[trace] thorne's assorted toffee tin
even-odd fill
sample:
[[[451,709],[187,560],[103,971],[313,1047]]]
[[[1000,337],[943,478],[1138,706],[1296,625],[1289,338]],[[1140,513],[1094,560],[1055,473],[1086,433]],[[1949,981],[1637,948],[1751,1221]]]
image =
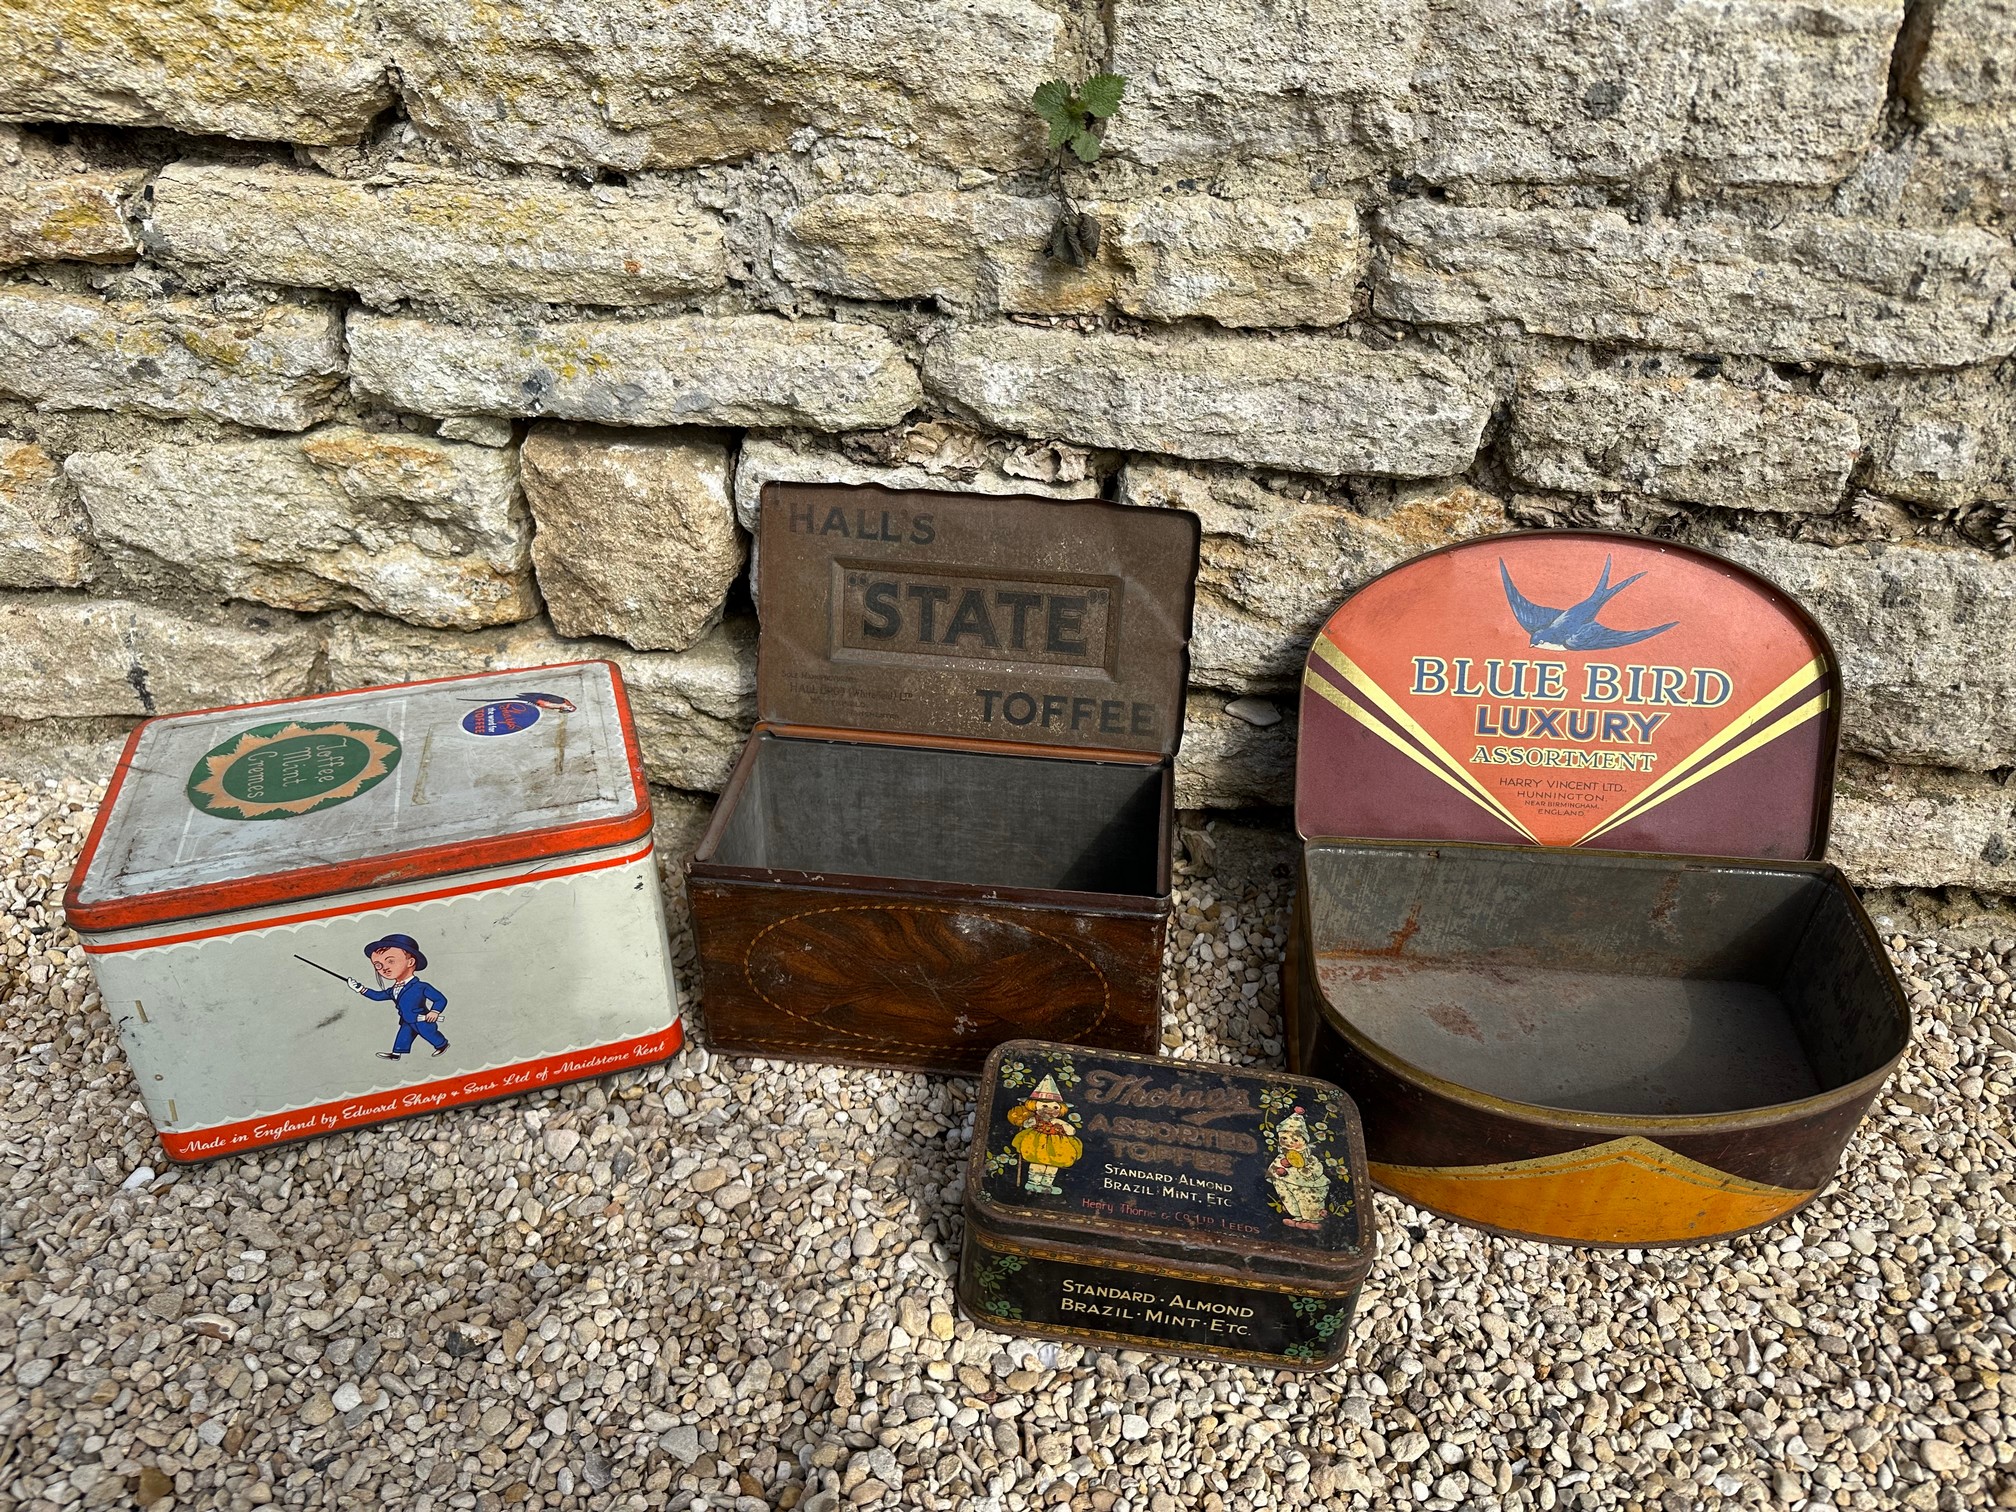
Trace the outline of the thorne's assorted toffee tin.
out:
[[[771,484],[763,490],[758,721],[689,868],[689,894],[705,983],[709,1045],[721,1051],[973,1074],[996,1043],[1027,1036],[1145,1052],[1158,1044],[1163,948],[1170,911],[1174,757],[1181,735],[1200,523],[1183,511],[955,493]]]
[[[1359,588],[1320,631],[1306,665],[1300,734],[1296,820],[1306,843],[1286,988],[1290,1064],[1346,1086],[1362,1106],[1372,1179],[1411,1202],[1504,1234],[1634,1247],[1725,1236],[1780,1219],[1817,1195],[1834,1175],[1844,1144],[1909,1042],[1909,1015],[1890,964],[1851,887],[1824,861],[1841,689],[1838,663],[1821,630],[1791,598],[1736,564],[1672,543],[1585,531],[1549,531],[1473,541],[1423,556]]]
[[[586,662],[163,717],[140,726],[129,741],[65,898],[166,1153],[186,1161],[500,1096],[662,1059],[679,1048],[681,1031],[653,849],[649,796],[617,671],[606,662]]]
[[[1154,1348],[1276,1366],[1325,1368],[1337,1362],[1375,1243],[1357,1109],[1340,1089],[1310,1078],[1026,1041],[1004,1043],[987,1060],[964,1190],[965,1236],[958,1292],[964,1311],[990,1328],[1134,1348]]]

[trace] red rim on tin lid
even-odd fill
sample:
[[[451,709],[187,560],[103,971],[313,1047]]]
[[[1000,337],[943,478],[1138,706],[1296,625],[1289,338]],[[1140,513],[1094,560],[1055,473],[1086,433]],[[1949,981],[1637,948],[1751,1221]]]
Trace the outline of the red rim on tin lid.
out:
[[[1304,838],[1437,840],[1782,859],[1816,859],[1825,851],[1840,700],[1839,666],[1822,630],[1795,602],[1757,575],[1703,550],[1590,530],[1502,535],[1447,547],[1390,570],[1353,593],[1317,634],[1303,677],[1296,797],[1297,828]]]
[[[350,691],[160,717],[132,732],[66,894],[65,911],[73,928],[99,933],[585,852],[642,838],[651,828],[649,797],[620,676],[608,662],[588,661]]]

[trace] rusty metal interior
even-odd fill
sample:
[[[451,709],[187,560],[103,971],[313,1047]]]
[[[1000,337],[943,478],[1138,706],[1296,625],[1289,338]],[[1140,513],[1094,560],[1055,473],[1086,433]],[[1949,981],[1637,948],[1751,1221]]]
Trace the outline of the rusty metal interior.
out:
[[[746,782],[722,801],[735,805],[708,860],[722,865],[862,878],[888,878],[1155,897],[1166,893],[1160,825],[1164,767],[946,749],[783,737],[758,734]]]
[[[1425,1074],[1498,1098],[1568,1111],[1645,1115],[1717,1114],[1779,1105],[1840,1088],[1885,1065],[1905,1042],[1909,1029],[1843,884],[1817,867],[1454,845],[1325,842],[1307,847],[1310,936],[1324,1001],[1356,1032]]]

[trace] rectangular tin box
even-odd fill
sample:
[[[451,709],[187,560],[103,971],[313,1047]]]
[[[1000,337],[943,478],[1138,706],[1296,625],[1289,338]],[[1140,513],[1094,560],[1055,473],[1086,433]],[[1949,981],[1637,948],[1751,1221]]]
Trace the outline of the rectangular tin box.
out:
[[[964,1190],[965,1235],[959,1280],[960,1305],[973,1320],[1004,1331],[1298,1368],[1327,1368],[1343,1357],[1351,1315],[1376,1247],[1357,1112],[1348,1096],[1326,1083],[1279,1073],[1018,1041],[996,1048],[985,1066]]]
[[[1473,541],[1414,560],[1359,589],[1320,632],[1305,673],[1297,789],[1297,825],[1306,841],[1284,993],[1291,1065],[1344,1085],[1363,1108],[1371,1178],[1416,1205],[1515,1237],[1638,1247],[1720,1237],[1774,1221],[1814,1198],[1834,1175],[1843,1146],[1909,1041],[1909,1017],[1892,969],[1854,893],[1824,853],[1840,695],[1838,666],[1822,632],[1796,604],[1758,577],[1707,553],[1631,537],[1562,530]]]
[[[1199,523],[1185,512],[982,495],[772,484],[764,489],[760,528],[759,719],[687,872],[704,978],[707,1040],[723,1051],[971,1074],[1002,1040],[1031,1036],[1142,1051],[1158,1044],[1162,947],[1170,909],[1174,754],[1180,738]]]
[[[581,662],[150,719],[131,735],[66,894],[66,914],[83,941],[148,1111],[171,1158],[188,1161],[495,1097],[663,1059],[679,1049],[681,1030],[651,833],[650,800],[617,670],[606,662]]]

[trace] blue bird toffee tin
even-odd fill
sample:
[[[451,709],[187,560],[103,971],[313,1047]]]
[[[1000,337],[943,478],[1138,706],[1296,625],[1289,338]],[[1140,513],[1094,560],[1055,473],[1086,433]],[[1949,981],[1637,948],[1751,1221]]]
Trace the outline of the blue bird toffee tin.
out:
[[[1293,1368],[1327,1368],[1344,1354],[1348,1324],[1376,1247],[1357,1108],[1336,1086],[1304,1077],[1020,1040],[1001,1045],[987,1059],[965,1187],[966,1231],[959,1282],[960,1305],[976,1321],[1001,1330]]]

